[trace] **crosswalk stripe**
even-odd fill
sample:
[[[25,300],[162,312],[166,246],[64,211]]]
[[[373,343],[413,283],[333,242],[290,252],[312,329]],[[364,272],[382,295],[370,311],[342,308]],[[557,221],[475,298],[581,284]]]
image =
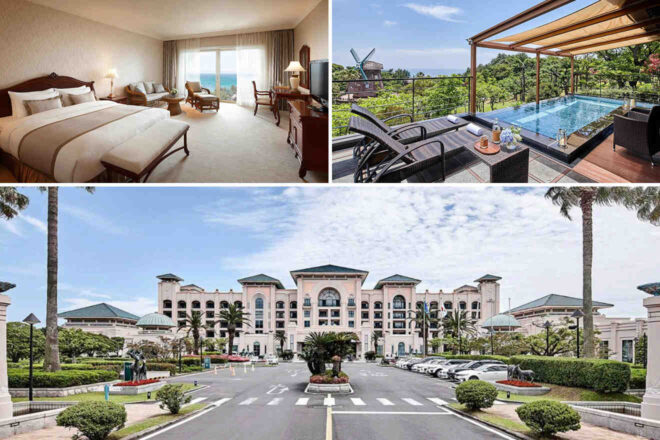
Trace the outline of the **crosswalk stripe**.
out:
[[[277,405],[284,399],[282,398],[275,398],[266,404],[269,406],[272,406]]]
[[[223,398],[221,399],[214,402],[213,401],[213,405],[217,407],[230,400],[232,399],[230,398]]]
[[[309,398],[299,398],[296,402],[296,404],[294,405],[301,406],[307,405]]]
[[[446,405],[447,403],[447,402],[439,398],[428,398],[426,399],[438,405]]]
[[[387,399],[383,398],[378,398],[375,400],[378,400],[382,405],[387,406],[394,406],[394,403],[393,403]]]
[[[328,394],[328,397],[324,398],[324,402],[323,400],[324,406],[334,406],[335,404],[335,399],[330,395],[332,394]]]
[[[190,404],[195,404],[203,401],[207,399],[206,397],[199,397],[192,400],[191,400]]]
[[[358,398],[351,398],[352,403],[357,406],[365,406],[366,404],[362,399]]]
[[[254,402],[259,398],[256,397],[252,397],[254,398],[249,398],[244,401],[238,404],[241,405],[249,405]]]
[[[422,406],[423,404],[418,402],[411,398],[402,398],[402,400],[411,405],[416,406]]]

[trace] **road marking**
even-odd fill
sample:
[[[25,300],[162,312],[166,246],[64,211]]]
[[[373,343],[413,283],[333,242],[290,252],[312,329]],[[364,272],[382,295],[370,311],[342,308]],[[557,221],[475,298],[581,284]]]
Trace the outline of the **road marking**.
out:
[[[325,440],[332,440],[333,435],[332,422],[332,416],[333,412],[331,407],[327,407],[326,428],[326,433]]]
[[[497,431],[486,426],[473,420],[463,416],[455,412],[452,412],[453,415],[468,422],[480,427],[485,430],[495,434],[505,439],[510,440],[514,440],[514,438]],[[143,438],[140,440],[144,440],[147,438]]]
[[[300,398],[296,401],[295,405],[300,406],[304,406],[308,404],[309,398]]]
[[[324,405],[329,407],[335,405],[335,399],[330,395],[332,394],[327,394],[329,395],[325,398],[324,399]]]
[[[365,406],[366,404],[362,399],[358,398],[351,398],[352,403],[357,406]]]
[[[217,407],[230,400],[232,399],[230,398],[223,398],[217,401],[213,402],[213,405]]]
[[[422,406],[423,404],[418,402],[411,398],[402,398],[402,400],[411,405],[416,406]]]
[[[275,385],[265,394],[281,394],[287,391],[288,391],[288,387],[285,386],[281,384],[277,384],[279,385]]]
[[[206,397],[200,397],[192,400],[191,401],[189,404],[195,404],[203,401],[207,399]]]
[[[375,400],[378,400],[382,405],[389,406],[394,406],[394,403],[393,403],[387,399],[383,398],[378,398]]]
[[[453,415],[453,413],[445,412],[424,412],[404,411],[400,412],[394,411],[334,411],[334,414],[338,414],[340,415],[344,414],[351,415]]]
[[[272,406],[277,405],[284,399],[282,398],[275,398],[266,404],[269,406]]]
[[[438,405],[445,405],[449,402],[447,402],[439,398],[428,398],[426,399]]]
[[[213,410],[215,408],[209,407],[208,409],[200,411],[200,412],[181,421],[177,423],[175,423],[153,433],[141,438],[141,440],[147,440],[159,435],[165,432],[175,428],[181,425],[199,417]]]
[[[249,398],[244,401],[238,404],[241,405],[249,405],[254,402],[259,398],[256,397],[252,397],[254,398]]]

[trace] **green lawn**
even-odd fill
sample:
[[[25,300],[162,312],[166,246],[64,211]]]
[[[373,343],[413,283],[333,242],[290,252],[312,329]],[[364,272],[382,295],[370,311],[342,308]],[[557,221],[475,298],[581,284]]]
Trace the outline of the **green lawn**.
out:
[[[532,435],[532,430],[527,427],[524,423],[515,421],[502,417],[480,411],[481,410],[471,411],[467,410],[464,405],[456,403],[451,403],[449,406],[459,411],[467,413],[479,419],[509,430],[519,432],[526,435]]]
[[[61,397],[37,397],[33,400],[40,401],[77,401],[81,402],[86,401],[104,401],[105,397],[104,392],[88,392],[90,393],[85,393]],[[108,400],[118,403],[127,403],[147,400],[147,394],[145,393],[135,395],[110,395]],[[185,383],[183,384],[183,391],[188,391],[196,387],[193,384]],[[12,398],[13,402],[27,401],[27,397],[21,397],[19,398]],[[155,392],[152,392],[152,399],[155,399]]]
[[[549,384],[540,384],[550,387],[551,391],[546,394],[538,396],[527,396],[515,394],[511,394],[510,400],[522,402],[530,402],[538,400],[575,401],[621,401],[637,403],[641,402],[641,398],[621,393],[602,393],[587,389],[574,387],[568,387]],[[505,391],[498,391],[498,398],[505,401],[508,400]]]
[[[137,433],[149,428],[175,420],[184,416],[194,411],[204,408],[207,405],[199,403],[200,404],[193,404],[183,407],[179,414],[169,414],[154,416],[114,432],[107,438],[110,440],[119,440],[129,435]]]

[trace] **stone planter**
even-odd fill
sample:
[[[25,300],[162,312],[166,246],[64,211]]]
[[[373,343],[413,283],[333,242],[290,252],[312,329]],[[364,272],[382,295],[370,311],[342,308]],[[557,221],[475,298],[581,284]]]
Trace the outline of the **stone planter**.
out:
[[[326,394],[329,393],[345,393],[349,394],[354,392],[350,384],[351,383],[337,384],[320,384],[308,383],[304,393]]]
[[[527,396],[534,396],[543,395],[549,392],[551,388],[541,386],[539,387],[519,387],[497,383],[496,382],[492,384],[494,384],[498,390],[504,391],[508,391],[514,394],[522,395]]]
[[[110,395],[135,395],[151,391],[155,391],[161,388],[168,383],[161,381],[153,383],[137,386],[114,386],[110,387]]]

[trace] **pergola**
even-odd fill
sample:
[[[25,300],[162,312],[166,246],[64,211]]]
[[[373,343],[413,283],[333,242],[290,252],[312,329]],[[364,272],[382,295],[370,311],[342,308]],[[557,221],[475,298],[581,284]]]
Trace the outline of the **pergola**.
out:
[[[571,93],[574,93],[574,56],[660,40],[660,2],[656,0],[600,0],[578,11],[531,30],[487,41],[488,39],[505,31],[570,3],[575,0],[545,0],[529,9],[510,18],[470,38],[471,56],[470,113],[476,113],[477,59],[477,47],[536,54],[536,104],[540,102],[540,55],[567,57],[571,58]]]

